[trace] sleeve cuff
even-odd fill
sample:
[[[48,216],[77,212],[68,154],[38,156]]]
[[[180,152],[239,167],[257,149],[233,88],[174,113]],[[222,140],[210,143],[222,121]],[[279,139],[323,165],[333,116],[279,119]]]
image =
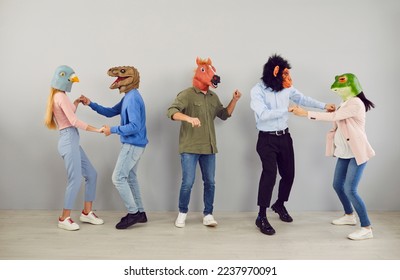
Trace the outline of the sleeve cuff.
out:
[[[313,113],[312,111],[308,111],[307,118],[311,120],[316,120],[316,118]]]
[[[118,129],[118,126],[114,126],[110,128],[110,132],[113,134],[116,134]]]
[[[93,102],[90,102],[89,107],[94,110],[95,110],[97,106],[97,103]]]
[[[175,108],[170,108],[172,109],[168,110],[167,114],[168,118],[172,119],[173,115],[178,112],[180,112],[179,110]]]

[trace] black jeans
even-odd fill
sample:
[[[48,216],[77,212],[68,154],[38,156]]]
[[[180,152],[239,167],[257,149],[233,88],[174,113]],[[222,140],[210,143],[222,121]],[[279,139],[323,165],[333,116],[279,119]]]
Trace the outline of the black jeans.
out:
[[[257,153],[259,154],[262,164],[262,171],[259,184],[258,197],[258,206],[270,207],[271,198],[276,180],[277,172],[278,170],[281,178],[279,185],[278,199],[282,201],[288,201],[291,189],[293,184],[295,171],[294,156],[293,143],[290,133],[278,136],[259,131],[259,134],[257,144]]]

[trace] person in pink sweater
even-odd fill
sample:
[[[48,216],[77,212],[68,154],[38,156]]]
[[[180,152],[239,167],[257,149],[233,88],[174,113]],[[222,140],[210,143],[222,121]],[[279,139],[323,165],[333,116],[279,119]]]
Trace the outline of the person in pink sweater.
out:
[[[82,177],[85,177],[85,195],[84,208],[80,216],[79,221],[97,225],[105,223],[92,210],[92,205],[95,198],[97,179],[97,172],[89,160],[79,143],[79,134],[78,129],[94,132],[102,133],[104,128],[99,129],[85,123],[77,118],[75,112],[80,102],[79,98],[72,104],[65,92],[71,92],[72,83],[80,81],[73,70],[69,66],[63,65],[57,68],[52,79],[50,94],[48,99],[45,120],[45,125],[50,129],[58,129],[60,136],[58,144],[58,150],[64,161],[67,174],[68,182],[65,194],[64,207],[61,215],[58,220],[58,227],[67,230],[79,230],[79,225],[72,220],[70,216],[78,193],[81,185]]]
[[[371,223],[368,216],[365,204],[359,195],[357,191],[365,166],[369,159],[373,157],[375,153],[368,140],[365,130],[366,112],[375,106],[372,102],[367,99],[356,76],[350,73],[346,73],[335,77],[335,81],[330,88],[341,97],[343,102],[335,112],[318,112],[308,111],[300,107],[294,106],[289,109],[296,115],[307,117],[312,120],[329,121],[333,122],[333,128],[327,133],[326,152],[326,156],[333,156],[338,158],[335,170],[333,182],[333,186],[343,206],[345,214],[341,217],[332,221],[333,225],[356,225],[357,221],[353,209],[357,212],[361,225],[360,229],[348,235],[348,238],[352,240],[361,240],[368,239],[373,237]]]

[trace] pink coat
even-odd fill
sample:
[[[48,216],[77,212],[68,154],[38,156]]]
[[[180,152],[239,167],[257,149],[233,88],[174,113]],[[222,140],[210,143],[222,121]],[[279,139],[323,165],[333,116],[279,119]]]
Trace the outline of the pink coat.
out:
[[[375,152],[368,141],[365,129],[365,107],[360,98],[353,97],[340,107],[337,111],[329,113],[330,112],[318,112],[308,111],[308,118],[312,120],[331,121],[333,122],[333,128],[327,133],[326,142],[326,156],[334,156],[334,137],[337,127],[339,126],[351,149],[355,157],[357,164],[359,165],[366,162],[375,155]]]

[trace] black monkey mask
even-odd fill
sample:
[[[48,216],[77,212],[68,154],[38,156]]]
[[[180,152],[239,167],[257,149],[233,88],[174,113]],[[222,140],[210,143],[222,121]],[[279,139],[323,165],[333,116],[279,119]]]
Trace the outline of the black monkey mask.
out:
[[[276,54],[269,57],[267,62],[264,66],[262,79],[265,85],[273,90],[277,92],[289,87],[293,84],[290,75],[289,70],[291,67],[287,60]]]

